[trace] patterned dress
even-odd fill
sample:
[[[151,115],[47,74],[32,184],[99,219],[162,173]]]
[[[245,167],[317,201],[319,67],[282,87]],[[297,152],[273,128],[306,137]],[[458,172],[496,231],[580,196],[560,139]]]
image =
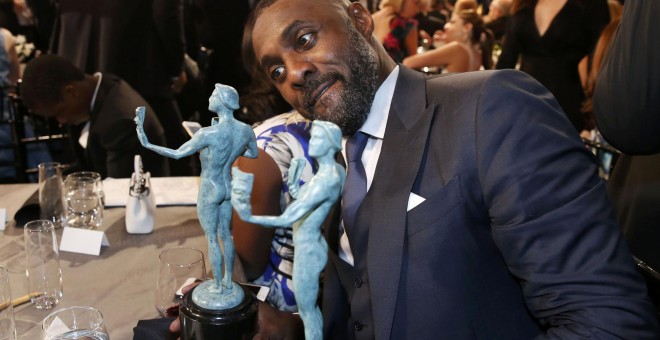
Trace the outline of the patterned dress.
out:
[[[418,23],[414,19],[397,16],[390,22],[390,31],[383,41],[383,45],[390,56],[396,63],[401,63],[408,54],[405,44],[406,38],[411,31],[417,28]]]
[[[280,198],[281,211],[284,211],[292,199],[288,192],[287,182],[289,169],[292,158],[305,158],[307,162],[300,179],[301,185],[309,181],[317,169],[308,153],[308,144],[310,137],[311,123],[296,112],[290,112],[273,117],[254,127],[257,142],[258,146],[273,158],[282,173],[282,190]],[[292,276],[294,247],[292,239],[292,227],[275,229],[270,252],[270,262],[265,272],[253,283],[270,287],[268,301],[282,311],[297,312],[297,307],[294,295]]]

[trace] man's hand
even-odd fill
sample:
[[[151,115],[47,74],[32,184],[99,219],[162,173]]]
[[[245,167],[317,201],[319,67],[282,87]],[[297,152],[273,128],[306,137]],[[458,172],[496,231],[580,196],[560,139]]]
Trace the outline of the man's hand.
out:
[[[169,330],[174,333],[179,333],[181,328],[180,322],[178,317],[169,325]],[[182,288],[182,292],[185,296],[188,292],[198,285],[204,281],[198,281],[193,283]]]
[[[259,302],[258,318],[259,330],[253,339],[257,340],[274,339],[283,339],[287,340],[300,339],[304,339],[304,329],[302,321],[299,316],[291,313],[280,311],[265,302]]]

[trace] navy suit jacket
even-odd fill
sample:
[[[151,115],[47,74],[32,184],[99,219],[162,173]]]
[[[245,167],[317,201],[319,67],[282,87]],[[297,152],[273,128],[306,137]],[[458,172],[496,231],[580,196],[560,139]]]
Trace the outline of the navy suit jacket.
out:
[[[654,310],[646,295],[646,288],[620,235],[593,155],[586,149],[551,94],[535,80],[519,71],[489,71],[430,77],[400,66],[382,147],[372,185],[356,215],[356,229],[349,232],[355,267],[346,266],[332,251],[324,282],[323,308],[326,338],[427,339],[530,339],[536,337],[654,339],[658,336]],[[406,213],[410,192],[426,200]],[[330,248],[336,247],[334,231],[328,228]]]

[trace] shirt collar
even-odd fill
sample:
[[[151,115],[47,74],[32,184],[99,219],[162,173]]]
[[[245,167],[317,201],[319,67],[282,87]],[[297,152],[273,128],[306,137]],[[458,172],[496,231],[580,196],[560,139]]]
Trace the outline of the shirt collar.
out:
[[[376,93],[367,119],[359,131],[369,134],[373,138],[383,139],[384,137],[392,99],[399,72],[399,66],[397,65],[388,76],[378,89]]]

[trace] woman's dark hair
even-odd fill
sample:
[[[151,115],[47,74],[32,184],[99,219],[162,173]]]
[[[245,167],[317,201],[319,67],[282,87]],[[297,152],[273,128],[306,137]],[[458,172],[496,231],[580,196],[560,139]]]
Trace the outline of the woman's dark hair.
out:
[[[277,0],[260,0],[248,19],[244,28],[242,42],[242,57],[244,66],[252,80],[246,90],[240,98],[241,108],[236,114],[236,118],[247,123],[253,124],[264,120],[284,112],[290,111],[292,108],[284,99],[259,66],[254,53],[254,49],[252,39],[252,31],[259,12]]]
[[[477,3],[473,0],[458,0],[454,9],[455,13],[466,23],[470,23],[472,26],[472,33],[469,38],[471,44],[478,44],[480,48],[482,56],[482,64],[485,69],[491,69],[493,66],[492,55],[494,43],[494,34],[486,28],[482,18],[477,11]]]

